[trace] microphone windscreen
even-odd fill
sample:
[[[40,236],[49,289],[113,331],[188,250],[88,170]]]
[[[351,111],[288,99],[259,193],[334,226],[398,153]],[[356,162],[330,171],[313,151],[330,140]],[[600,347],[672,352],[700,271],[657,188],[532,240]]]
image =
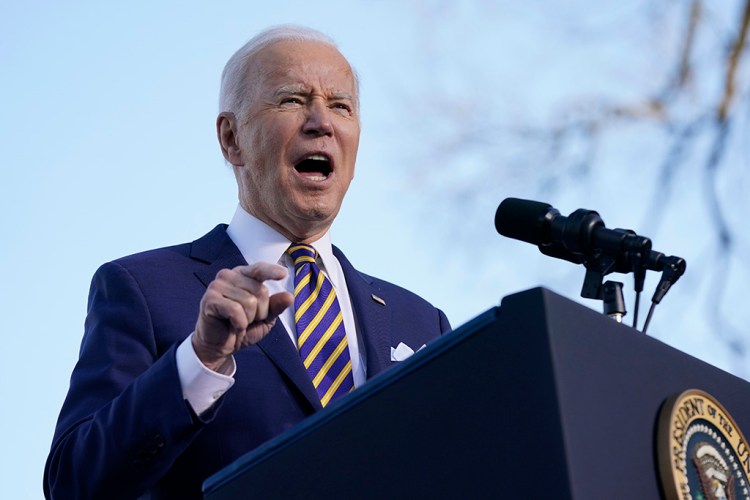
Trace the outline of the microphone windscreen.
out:
[[[543,226],[546,214],[553,208],[550,204],[515,198],[507,198],[500,203],[495,216],[495,228],[501,235],[537,245],[544,244],[544,230]]]

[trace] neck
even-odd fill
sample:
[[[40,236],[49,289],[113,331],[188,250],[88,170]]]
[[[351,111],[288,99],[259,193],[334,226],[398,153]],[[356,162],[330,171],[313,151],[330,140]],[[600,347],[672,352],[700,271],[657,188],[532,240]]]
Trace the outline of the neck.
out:
[[[240,204],[245,211],[263,222],[275,230],[291,242],[309,244],[318,240],[323,237],[330,227],[331,223],[310,223],[310,221],[301,221],[293,227],[288,227],[279,223],[266,215],[255,211],[245,203],[241,202]]]

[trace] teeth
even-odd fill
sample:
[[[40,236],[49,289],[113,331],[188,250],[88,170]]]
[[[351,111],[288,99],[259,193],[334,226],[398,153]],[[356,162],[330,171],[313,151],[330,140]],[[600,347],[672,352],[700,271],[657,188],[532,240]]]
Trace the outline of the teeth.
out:
[[[308,176],[307,178],[310,180],[317,181],[321,181],[326,179],[326,177],[324,176]]]
[[[312,155],[306,158],[308,160],[327,161],[329,160],[324,156],[315,154],[317,155]]]

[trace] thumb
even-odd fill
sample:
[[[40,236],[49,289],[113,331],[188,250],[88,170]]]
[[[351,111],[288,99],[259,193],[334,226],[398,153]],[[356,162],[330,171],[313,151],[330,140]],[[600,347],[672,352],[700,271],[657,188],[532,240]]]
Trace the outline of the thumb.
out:
[[[288,292],[282,292],[273,295],[269,297],[269,313],[268,315],[269,319],[278,317],[281,313],[294,303],[294,298],[292,294]]]

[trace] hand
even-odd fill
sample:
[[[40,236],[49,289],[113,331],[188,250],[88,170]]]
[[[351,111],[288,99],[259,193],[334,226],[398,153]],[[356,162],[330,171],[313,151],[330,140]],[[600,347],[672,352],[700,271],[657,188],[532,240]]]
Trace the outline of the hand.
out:
[[[273,264],[259,262],[251,265],[239,266],[233,269],[221,269],[201,299],[199,315],[192,341],[194,349],[201,362],[209,368],[216,371],[236,352],[243,348],[256,343],[269,333],[280,313],[293,304],[293,296],[288,291],[270,295],[263,281],[283,279],[287,273],[286,268]]]

